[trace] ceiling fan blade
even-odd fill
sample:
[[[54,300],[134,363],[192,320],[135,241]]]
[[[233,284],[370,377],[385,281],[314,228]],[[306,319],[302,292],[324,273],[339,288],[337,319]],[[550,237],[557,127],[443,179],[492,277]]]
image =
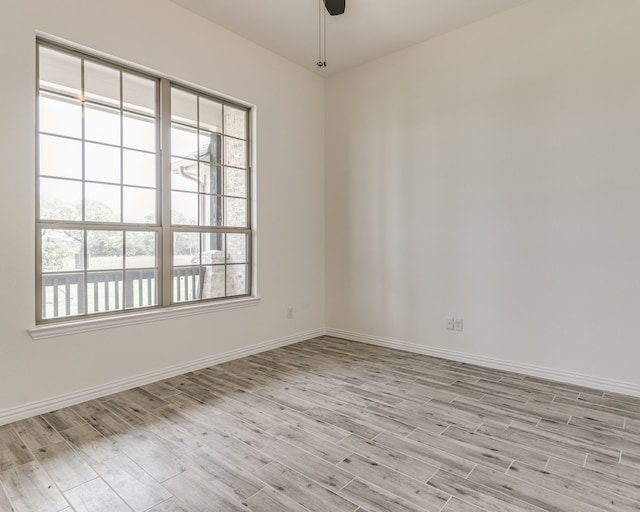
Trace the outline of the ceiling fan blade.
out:
[[[346,0],[324,0],[326,8],[330,15],[334,16],[343,14],[345,11],[345,6]]]

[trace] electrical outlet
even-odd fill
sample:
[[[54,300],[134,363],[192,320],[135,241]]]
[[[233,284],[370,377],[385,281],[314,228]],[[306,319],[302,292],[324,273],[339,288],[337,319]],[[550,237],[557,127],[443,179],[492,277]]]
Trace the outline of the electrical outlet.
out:
[[[457,331],[463,331],[463,319],[461,318],[455,318],[454,321],[454,330]]]
[[[454,319],[452,318],[447,318],[447,330],[454,330]]]
[[[294,311],[293,307],[287,307],[287,319],[293,319],[294,315]]]

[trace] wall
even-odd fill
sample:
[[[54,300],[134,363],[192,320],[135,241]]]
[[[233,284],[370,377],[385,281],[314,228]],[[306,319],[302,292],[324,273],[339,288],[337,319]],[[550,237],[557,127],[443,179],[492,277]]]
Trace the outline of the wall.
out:
[[[328,79],[327,88],[327,229],[326,233],[327,325],[331,332],[368,339],[399,340],[419,350],[429,348],[630,383],[640,392],[640,324],[636,321],[640,310],[640,173],[637,166],[640,161],[640,3],[636,0],[538,0]],[[446,331],[445,317],[464,317],[464,333]]]
[[[3,272],[0,300],[0,418],[14,408],[105,385],[261,343],[295,338],[324,328],[324,80],[165,0],[147,0],[98,2],[77,0],[33,0],[5,3],[0,21],[0,65],[2,69],[2,93],[0,97],[0,146],[2,155],[0,209],[3,227],[0,261]],[[34,341],[28,333],[35,320],[34,223],[35,38],[37,31],[61,38],[257,106],[257,237],[259,306]],[[295,307],[295,318],[286,319],[286,306]]]

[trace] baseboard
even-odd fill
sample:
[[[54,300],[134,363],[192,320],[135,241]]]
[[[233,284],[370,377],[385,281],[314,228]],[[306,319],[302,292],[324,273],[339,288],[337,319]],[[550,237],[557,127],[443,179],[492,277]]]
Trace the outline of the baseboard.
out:
[[[0,410],[0,425],[2,425],[129,389],[171,377],[302,341],[319,336],[327,335],[364,343],[493,368],[596,389],[640,397],[640,385],[569,372],[522,363],[486,357],[408,342],[331,328],[321,328],[273,340],[266,341],[235,350],[196,360],[102,385],[7,409]]]
[[[295,343],[326,334],[325,330],[321,328],[273,340],[263,342],[204,358],[124,379],[39,401],[30,403],[0,411],[0,426],[9,423],[108,395],[157,381],[225,362]]]
[[[609,391],[621,394],[640,397],[640,385],[615,380],[596,377],[528,364],[492,358],[428,346],[420,344],[336,329],[329,328],[325,330],[327,335],[354,341],[426,355],[502,370],[509,371],[559,382],[577,385],[604,391]]]

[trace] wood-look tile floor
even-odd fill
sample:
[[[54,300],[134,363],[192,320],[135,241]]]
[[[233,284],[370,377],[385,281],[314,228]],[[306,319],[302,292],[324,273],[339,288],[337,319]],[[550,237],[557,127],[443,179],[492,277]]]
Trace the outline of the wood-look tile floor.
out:
[[[241,512],[541,512],[640,511],[640,399],[327,337],[323,337],[212,367],[0,427],[0,511],[74,512]]]

